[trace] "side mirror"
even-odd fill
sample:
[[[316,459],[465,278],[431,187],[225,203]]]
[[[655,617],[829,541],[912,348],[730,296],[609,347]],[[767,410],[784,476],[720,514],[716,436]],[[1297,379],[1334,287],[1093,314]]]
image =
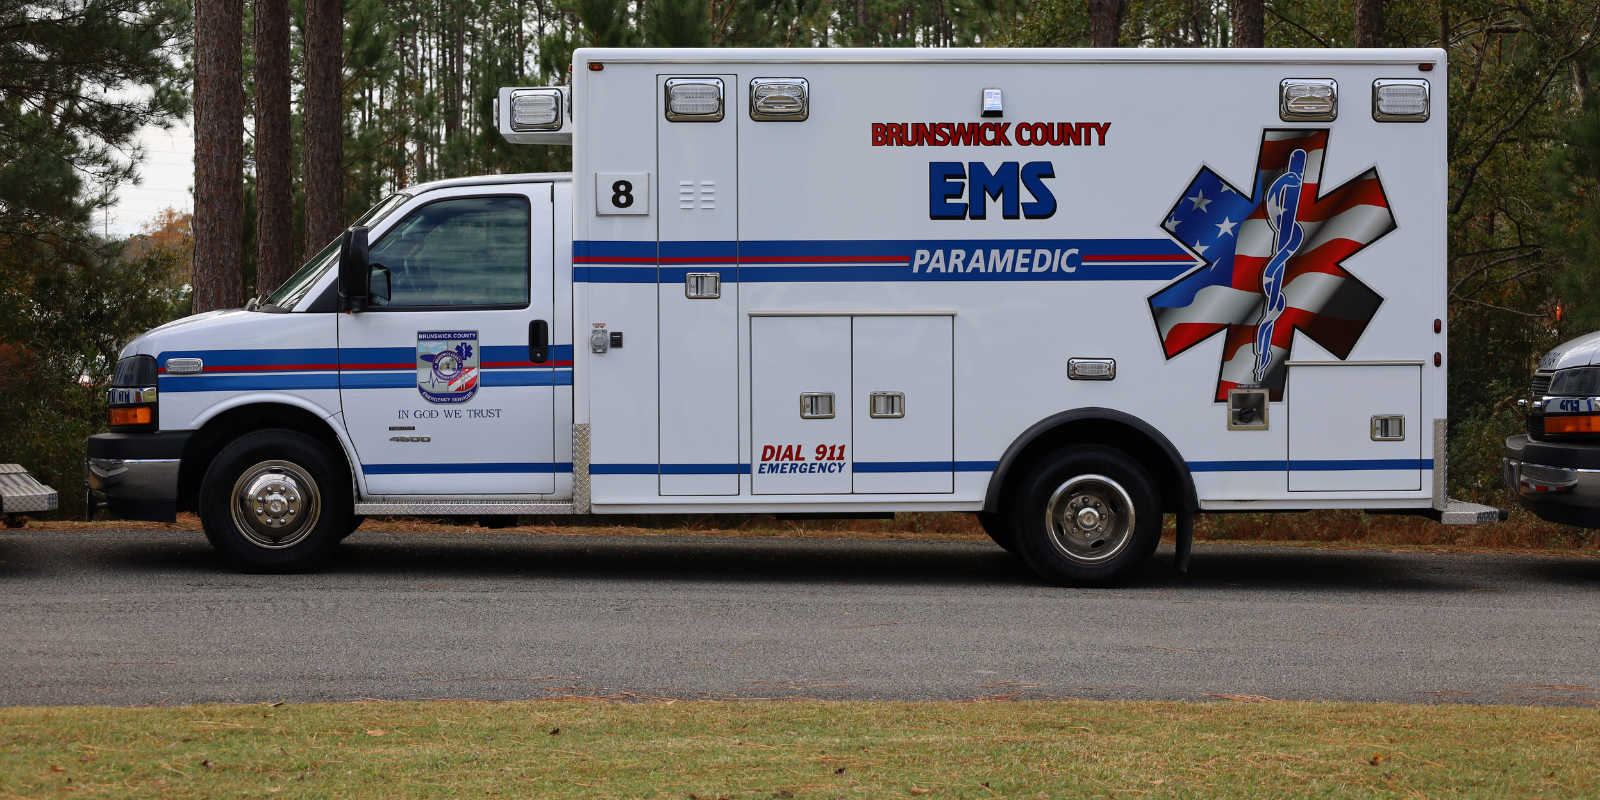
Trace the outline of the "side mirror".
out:
[[[391,271],[380,264],[372,264],[370,267],[369,294],[368,304],[378,306],[388,306],[391,299]]]
[[[341,243],[338,280],[342,311],[363,311],[369,295],[370,271],[368,264],[368,228],[360,226],[345,230]]]

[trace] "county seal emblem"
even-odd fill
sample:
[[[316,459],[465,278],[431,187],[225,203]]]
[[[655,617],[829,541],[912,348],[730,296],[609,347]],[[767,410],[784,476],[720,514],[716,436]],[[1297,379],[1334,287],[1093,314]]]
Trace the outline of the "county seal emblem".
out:
[[[430,403],[441,404],[465,403],[474,396],[479,386],[480,362],[477,331],[422,331],[417,334],[417,371],[418,388],[422,397]]]

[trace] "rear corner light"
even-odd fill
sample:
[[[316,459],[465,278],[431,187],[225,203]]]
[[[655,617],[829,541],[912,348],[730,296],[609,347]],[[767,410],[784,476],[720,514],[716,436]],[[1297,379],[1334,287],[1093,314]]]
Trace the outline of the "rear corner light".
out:
[[[1430,109],[1429,84],[1428,80],[1376,80],[1373,84],[1373,119],[1382,122],[1422,122],[1428,120]]]
[[[757,121],[803,121],[809,116],[809,82],[802,78],[755,78],[750,83],[750,117]]]
[[[1544,418],[1544,434],[1555,434],[1600,433],[1600,415],[1582,415],[1578,416],[1548,416]]]
[[[510,125],[513,131],[554,131],[562,128],[562,94],[560,89],[530,89],[512,91],[510,97]]]
[[[148,426],[154,422],[154,410],[150,407],[128,407],[124,408],[110,408],[109,425],[116,427],[141,426]]]
[[[1285,79],[1280,84],[1280,118],[1285,121],[1331,121],[1337,118],[1337,82],[1330,79]]]
[[[672,78],[665,82],[666,117],[669,121],[682,122],[719,122],[724,117],[724,100],[723,81],[715,78]]]

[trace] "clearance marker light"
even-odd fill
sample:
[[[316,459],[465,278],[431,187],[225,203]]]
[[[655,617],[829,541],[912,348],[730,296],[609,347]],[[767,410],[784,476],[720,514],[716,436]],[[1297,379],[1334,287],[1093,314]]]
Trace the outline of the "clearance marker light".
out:
[[[1280,84],[1280,117],[1285,121],[1331,121],[1337,118],[1337,86],[1335,80],[1323,79],[1285,79]]]

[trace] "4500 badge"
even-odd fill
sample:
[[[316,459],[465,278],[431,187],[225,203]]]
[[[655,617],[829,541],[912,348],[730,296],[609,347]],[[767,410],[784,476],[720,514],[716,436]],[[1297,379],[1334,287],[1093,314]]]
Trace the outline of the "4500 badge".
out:
[[[417,335],[417,377],[419,394],[430,403],[441,404],[466,403],[477,393],[480,375],[480,357],[477,331],[419,331]]]

